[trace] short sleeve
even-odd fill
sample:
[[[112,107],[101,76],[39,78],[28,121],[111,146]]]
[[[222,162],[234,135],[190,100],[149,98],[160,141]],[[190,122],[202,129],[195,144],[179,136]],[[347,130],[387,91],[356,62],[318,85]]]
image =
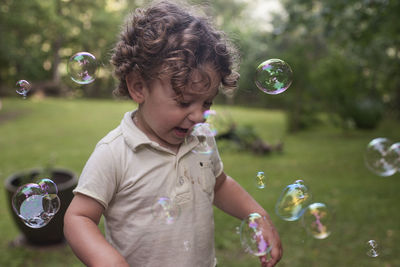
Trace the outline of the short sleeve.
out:
[[[73,190],[74,194],[79,193],[90,197],[94,199],[107,209],[108,205],[117,189],[117,182],[116,163],[109,145],[105,144],[98,144],[86,163],[79,179],[77,187]]]

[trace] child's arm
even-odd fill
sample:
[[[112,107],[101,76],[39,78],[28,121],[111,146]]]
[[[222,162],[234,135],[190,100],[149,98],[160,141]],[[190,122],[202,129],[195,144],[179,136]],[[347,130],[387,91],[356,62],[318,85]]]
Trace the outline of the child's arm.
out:
[[[69,244],[74,252],[81,261],[88,266],[129,266],[121,254],[108,243],[98,227],[99,222],[104,209],[100,203],[91,198],[81,194],[74,195],[74,197],[64,217],[64,234]]]
[[[268,213],[234,180],[223,172],[217,179],[214,191],[215,192],[214,203],[220,209],[229,214],[242,220],[252,213],[257,212],[265,219],[259,223],[263,223],[264,237],[269,244],[272,244],[272,249],[270,253],[271,258],[266,264],[266,256],[260,257],[263,266],[270,267],[274,266],[282,258],[282,247],[279,235],[270,219]]]

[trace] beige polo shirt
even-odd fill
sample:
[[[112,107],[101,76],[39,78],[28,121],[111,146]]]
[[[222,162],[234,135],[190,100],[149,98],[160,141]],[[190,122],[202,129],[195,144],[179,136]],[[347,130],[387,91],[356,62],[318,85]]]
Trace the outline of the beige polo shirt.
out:
[[[85,165],[74,193],[80,193],[93,198],[104,206],[106,238],[127,260],[131,266],[146,267],[209,266],[215,266],[213,202],[215,180],[222,173],[223,167],[213,137],[210,141],[215,151],[210,154],[193,153],[192,149],[199,144],[198,138],[192,137],[181,146],[177,154],[163,147],[152,141],[133,123],[132,116],[135,112],[127,112],[120,125],[101,140],[96,146],[94,151]],[[152,213],[154,205],[160,197],[166,197],[175,202],[179,211],[179,215],[174,223],[168,224]]]

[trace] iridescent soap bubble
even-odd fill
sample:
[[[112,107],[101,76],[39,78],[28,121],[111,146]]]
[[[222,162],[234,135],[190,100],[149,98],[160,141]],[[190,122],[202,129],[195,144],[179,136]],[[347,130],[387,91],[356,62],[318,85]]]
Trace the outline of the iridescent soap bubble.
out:
[[[257,187],[261,189],[265,188],[266,184],[266,180],[265,173],[261,171],[260,171],[258,172],[257,172],[255,180],[256,184]]]
[[[260,223],[263,219],[261,215],[257,213],[251,213],[248,217],[242,220],[240,227],[240,238],[242,246],[245,251],[256,256],[262,256],[267,254],[271,250],[272,246],[268,244],[268,242],[264,239],[262,227],[261,227]]]
[[[42,189],[42,186],[49,183],[49,179],[42,179],[39,184],[33,183],[25,184],[17,189],[12,198],[12,205],[15,212],[22,220],[26,225],[32,228],[40,228],[48,224],[60,208],[60,200],[56,193],[50,193],[50,194]],[[53,191],[58,189],[54,188],[53,187]]]
[[[203,154],[208,155],[214,152],[214,141],[215,131],[213,131],[208,123],[197,123],[193,128],[191,135],[197,138],[198,142],[198,144],[192,150],[193,153],[199,154]]]
[[[311,203],[305,210],[302,217],[302,221],[303,225],[308,233],[317,239],[324,239],[328,237],[331,233],[332,223],[332,216],[328,209],[326,205],[322,203]]]
[[[378,245],[376,241],[374,240],[371,240],[367,241],[367,253],[366,253],[369,257],[373,257],[374,258],[379,256],[378,247]]]
[[[96,74],[98,65],[95,56],[87,52],[79,52],[70,57],[67,67],[67,71],[73,81],[79,84],[88,84],[94,81],[96,77]]]
[[[391,145],[386,154],[386,160],[398,173],[400,170],[400,142],[398,142]]]
[[[303,214],[304,210],[311,201],[311,194],[308,189],[304,184],[303,180],[298,180],[294,183],[289,185],[284,189],[279,198],[276,204],[275,208],[276,214],[284,220],[289,221],[294,221],[299,219]]]
[[[24,100],[25,99],[27,95],[31,88],[31,86],[29,82],[25,80],[19,80],[16,84],[17,86],[16,93],[23,96]]]
[[[175,222],[179,217],[180,213],[180,209],[176,202],[167,197],[159,197],[155,202],[152,207],[152,212],[153,216],[155,219],[163,224],[171,224]]]
[[[214,134],[215,137],[218,134],[223,134],[229,132],[234,124],[232,119],[229,113],[225,111],[206,110],[203,114],[203,119],[204,117],[205,122],[209,124],[210,129]]]
[[[387,157],[389,156],[388,152],[392,144],[390,140],[386,138],[375,138],[367,145],[367,149],[364,157],[366,165],[371,171],[378,175],[386,177],[386,176],[390,176],[396,173],[396,168],[392,165],[390,159]]]
[[[274,95],[279,94],[283,92],[288,89],[292,82],[293,73],[290,67],[287,63],[282,60],[278,59],[270,59],[261,63],[257,68],[255,79],[255,83],[258,88],[262,91],[268,94]]]

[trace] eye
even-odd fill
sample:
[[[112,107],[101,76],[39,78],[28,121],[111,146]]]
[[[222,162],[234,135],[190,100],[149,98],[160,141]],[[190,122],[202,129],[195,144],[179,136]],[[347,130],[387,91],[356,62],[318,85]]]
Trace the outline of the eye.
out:
[[[207,109],[208,109],[212,106],[213,102],[204,102],[203,107]]]
[[[178,105],[183,108],[185,108],[189,107],[191,103],[190,102],[178,101]]]

